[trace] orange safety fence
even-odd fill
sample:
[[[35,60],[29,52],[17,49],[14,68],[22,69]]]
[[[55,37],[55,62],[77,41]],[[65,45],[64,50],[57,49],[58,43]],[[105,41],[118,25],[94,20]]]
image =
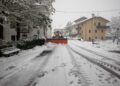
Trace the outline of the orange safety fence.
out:
[[[67,44],[67,39],[47,39],[47,42],[50,42],[58,44]]]

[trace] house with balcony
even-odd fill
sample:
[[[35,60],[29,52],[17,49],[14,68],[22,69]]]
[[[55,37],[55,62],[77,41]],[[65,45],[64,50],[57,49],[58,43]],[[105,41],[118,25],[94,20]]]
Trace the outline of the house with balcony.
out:
[[[83,17],[78,19],[73,22],[75,22],[74,27],[76,28],[72,28],[78,31],[77,32],[79,33],[77,33],[83,40],[90,41],[93,39],[96,40],[105,40],[106,38],[106,32],[109,27],[108,25],[107,27],[107,23],[110,21],[102,17],[98,16],[91,15],[93,16],[90,18]]]
[[[86,19],[82,21],[78,22],[76,22],[78,26],[78,30],[81,32],[79,33],[82,39],[84,40],[91,41],[93,39],[105,40],[106,38],[106,32],[109,27],[108,28],[107,23],[110,22],[106,19],[102,17],[93,16],[92,18]]]

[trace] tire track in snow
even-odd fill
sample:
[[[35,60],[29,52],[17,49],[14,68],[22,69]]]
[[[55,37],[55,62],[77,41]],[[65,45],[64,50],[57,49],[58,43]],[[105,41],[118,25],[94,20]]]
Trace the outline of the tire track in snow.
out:
[[[92,63],[99,66],[100,67],[107,71],[115,76],[119,79],[120,79],[120,74],[111,69],[107,66],[104,64],[108,64],[104,62],[97,59],[93,59],[75,50],[69,46],[67,47],[77,54],[81,56]]]
[[[77,73],[77,77],[80,78],[78,80],[80,81],[77,83],[82,85],[80,86],[91,86],[92,84],[90,80],[89,79],[85,73],[84,75],[84,73],[81,69],[79,64],[77,64],[77,62],[71,51],[71,50],[67,45],[66,47],[70,55],[72,60],[72,64],[73,64],[75,68],[76,69],[72,71],[75,73],[75,77]]]
[[[15,66],[15,70],[13,70],[1,76],[0,75],[0,80],[4,79],[5,78],[15,74],[16,73],[25,69],[27,65],[27,68],[30,64],[27,63],[31,63],[29,62],[35,58],[35,57],[31,59],[26,59],[22,61],[22,65],[20,62],[21,65],[17,67],[18,66]],[[10,67],[6,68],[5,70],[9,68]],[[7,71],[2,70],[5,72]],[[31,55],[34,53],[30,54]],[[38,53],[38,52],[37,51],[37,53]]]
[[[27,53],[27,54],[24,54],[22,56],[19,56],[19,58],[18,57],[12,60],[9,60],[6,65],[6,62],[1,64],[0,67],[1,69],[0,69],[0,73],[1,75],[0,75],[0,80],[1,80],[8,76],[15,73],[15,72],[23,70],[27,64],[28,65],[29,61],[35,58],[38,55],[39,52],[41,54],[44,51],[44,49],[41,50],[39,51],[37,50],[37,51],[36,50],[31,53],[30,53],[29,54]],[[11,70],[5,70],[8,69],[9,67],[11,67],[11,66],[16,66],[12,69]],[[29,59],[28,57],[30,57]],[[15,65],[16,63],[17,65]],[[4,72],[5,74],[3,74]],[[9,63],[9,65],[8,64]],[[23,67],[24,66],[24,67]],[[21,67],[22,67],[22,68]],[[3,75],[2,74],[3,74]]]
[[[37,58],[33,60],[37,60],[38,57],[39,59],[39,56],[42,56],[42,58],[45,58],[43,62],[39,65],[39,68],[34,75],[30,78],[28,83],[23,86],[36,86],[37,82],[37,78],[40,78],[46,75],[44,74],[48,72],[45,71],[44,73],[42,70],[47,64],[51,56],[54,52],[56,48],[56,46],[51,50],[53,51],[50,51],[44,52],[37,56],[35,57]],[[39,71],[40,71],[40,72],[39,73]]]
[[[111,61],[115,63],[120,66],[120,62],[116,60],[103,55],[99,53],[85,48],[78,45],[74,43],[71,43],[78,47],[84,50],[94,54],[101,57],[104,57],[103,60],[106,59]]]
[[[24,76],[26,74],[27,74],[28,71],[31,71],[33,72],[30,72],[31,76],[30,74],[31,77],[28,77],[30,75],[27,76],[28,78],[29,79],[24,81],[27,81],[26,84],[24,82],[25,85],[22,84],[24,83],[21,83],[22,85],[19,86],[32,86],[31,85],[34,81],[36,78],[38,74],[37,71],[38,73],[41,69],[42,70],[43,67],[46,66],[46,65],[50,58],[49,58],[52,53],[49,53],[49,54],[39,57],[35,57],[37,58],[30,61],[32,62],[28,62],[31,64],[26,67],[20,70],[16,70],[16,71],[7,75],[2,79],[1,78],[0,85],[1,86],[16,86],[17,82],[13,82],[17,80],[15,79],[17,79]],[[32,70],[31,67],[34,67],[35,69],[32,71]],[[36,68],[35,67],[36,65],[38,67]],[[23,75],[20,75],[21,74]]]
[[[73,46],[76,46],[80,48],[81,48],[81,49],[96,55],[104,58],[100,59],[102,60],[96,59],[94,59],[94,60],[103,65],[111,69],[116,71],[118,74],[120,71],[120,62],[117,61],[109,58],[109,57],[104,56],[98,53],[91,50],[85,48],[77,45],[76,44]],[[111,61],[115,63],[115,64],[113,64],[109,62],[108,61]],[[106,63],[106,59],[108,60]],[[118,63],[116,63],[116,62],[117,62]]]

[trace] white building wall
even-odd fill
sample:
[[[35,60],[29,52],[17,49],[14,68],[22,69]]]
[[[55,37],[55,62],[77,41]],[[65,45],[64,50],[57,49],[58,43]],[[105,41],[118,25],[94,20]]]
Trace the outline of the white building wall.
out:
[[[14,28],[10,28],[10,24],[5,24],[3,28],[4,32],[3,30],[4,36],[4,40],[7,41],[12,41],[11,38],[12,35],[14,35],[16,40],[16,34],[17,36],[16,30]]]
[[[39,8],[38,6],[39,10],[38,8],[39,11],[47,16],[50,16],[51,10],[50,11],[52,3],[50,2],[53,0],[42,0],[42,2],[40,6]],[[11,41],[11,37],[13,34],[16,38],[17,33],[15,29],[11,29],[9,24],[6,24],[4,28],[4,33],[3,31],[4,35],[4,40],[7,41]],[[42,28],[38,28],[36,29],[31,29],[29,33],[26,33],[27,34],[27,38],[32,38],[36,35],[38,35],[38,29],[40,33],[39,34],[39,38],[44,38],[44,29]],[[52,32],[52,30],[51,29],[47,29],[46,34],[47,38],[51,38]],[[20,35],[20,39],[23,39],[23,35],[24,33],[21,33]],[[46,8],[47,6],[48,10]]]

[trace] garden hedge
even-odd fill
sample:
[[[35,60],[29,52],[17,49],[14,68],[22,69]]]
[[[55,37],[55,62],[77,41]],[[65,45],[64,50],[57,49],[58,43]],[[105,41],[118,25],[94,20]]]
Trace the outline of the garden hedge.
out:
[[[38,39],[30,41],[25,41],[21,43],[19,43],[17,44],[17,48],[19,48],[25,50],[33,48],[38,45],[39,46],[44,45],[45,44],[45,40],[43,39]]]

